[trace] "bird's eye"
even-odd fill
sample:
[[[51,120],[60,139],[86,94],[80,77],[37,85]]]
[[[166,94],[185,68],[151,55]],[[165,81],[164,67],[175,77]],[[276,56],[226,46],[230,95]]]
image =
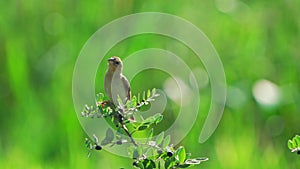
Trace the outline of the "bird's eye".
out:
[[[119,65],[120,62],[116,61],[115,64],[118,65]]]

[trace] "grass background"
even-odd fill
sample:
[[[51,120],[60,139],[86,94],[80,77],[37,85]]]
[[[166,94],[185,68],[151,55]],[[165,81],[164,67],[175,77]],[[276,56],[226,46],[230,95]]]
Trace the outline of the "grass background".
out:
[[[228,85],[228,101],[220,124],[213,136],[203,144],[198,144],[199,129],[203,123],[205,115],[200,115],[195,126],[181,144],[195,156],[207,156],[211,160],[193,168],[230,169],[237,168],[292,169],[300,166],[300,161],[298,156],[289,152],[286,144],[288,139],[300,132],[300,57],[299,53],[300,37],[300,28],[299,15],[300,1],[288,0],[265,1],[231,0],[198,1],[194,0],[184,1],[175,0],[151,1],[117,0],[107,1],[102,0],[97,2],[72,0],[62,1],[14,0],[10,1],[0,1],[0,97],[1,101],[0,126],[0,168],[118,168],[122,167],[131,168],[131,160],[115,156],[105,151],[92,154],[91,158],[86,158],[87,153],[83,143],[85,134],[79,123],[73,107],[72,98],[72,75],[76,59],[81,49],[90,36],[102,26],[111,21],[128,14],[150,11],[170,13],[186,19],[201,29],[211,40],[219,54],[224,66]],[[175,49],[166,45],[171,40],[158,36],[145,36],[132,38],[120,43],[110,51],[124,58],[133,52],[144,48],[157,47],[168,50]],[[271,107],[263,107],[255,101],[252,91],[255,82],[261,79],[267,79],[277,85],[283,93],[279,103]],[[132,81],[133,90],[138,91],[147,88],[141,81],[147,80],[148,76],[160,72],[152,71],[144,71]],[[200,112],[205,112],[209,106],[210,94],[210,89],[208,84],[201,91],[201,107]],[[161,88],[165,74],[157,77],[157,88]],[[198,60],[188,60],[190,65],[201,64]],[[100,80],[96,90],[100,92],[103,88]],[[99,71],[96,78],[103,79],[103,72]],[[163,127],[170,125],[165,119]],[[181,48],[176,48],[180,54]],[[173,45],[177,43],[172,41]]]

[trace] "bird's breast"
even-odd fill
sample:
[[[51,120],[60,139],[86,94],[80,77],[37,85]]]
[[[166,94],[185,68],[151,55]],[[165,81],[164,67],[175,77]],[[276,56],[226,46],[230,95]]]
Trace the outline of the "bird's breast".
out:
[[[127,92],[125,88],[123,81],[122,83],[121,75],[115,74],[109,74],[109,73],[105,76],[105,80],[104,84],[105,88],[105,92],[112,102],[116,105],[118,105],[118,99],[119,97],[124,104],[127,99]]]

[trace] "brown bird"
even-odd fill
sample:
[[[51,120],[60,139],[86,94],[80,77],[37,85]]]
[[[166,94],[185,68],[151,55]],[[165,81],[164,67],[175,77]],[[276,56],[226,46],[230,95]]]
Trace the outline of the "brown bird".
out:
[[[109,98],[112,103],[116,106],[120,106],[118,100],[119,97],[123,105],[126,104],[127,100],[131,99],[130,89],[130,85],[127,79],[122,73],[123,68],[123,64],[120,58],[115,56],[114,56],[108,59],[108,68],[105,76],[104,85],[104,89],[106,94]]]

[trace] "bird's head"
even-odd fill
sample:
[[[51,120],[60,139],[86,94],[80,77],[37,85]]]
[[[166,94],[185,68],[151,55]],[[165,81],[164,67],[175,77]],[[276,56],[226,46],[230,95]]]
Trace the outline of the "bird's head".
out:
[[[121,73],[123,68],[123,64],[121,59],[119,58],[120,57],[114,56],[108,59],[108,61],[109,68],[112,72],[116,72],[116,71]]]

